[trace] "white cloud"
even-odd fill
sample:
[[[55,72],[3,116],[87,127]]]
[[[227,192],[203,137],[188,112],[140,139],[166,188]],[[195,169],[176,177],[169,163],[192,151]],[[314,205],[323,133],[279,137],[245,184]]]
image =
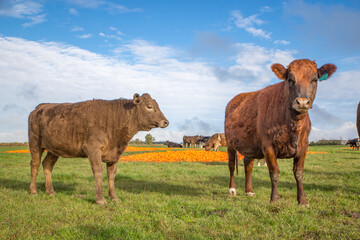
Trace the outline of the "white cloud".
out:
[[[30,20],[31,22],[24,23],[23,26],[25,27],[29,27],[43,22],[47,20],[45,18],[46,14],[41,14],[43,5],[35,1],[23,0],[18,0],[16,1],[5,1],[1,2],[2,6],[0,10],[0,15],[22,19]]]
[[[235,57],[236,64],[227,68],[219,69],[215,67],[216,76],[223,80],[232,80],[241,82],[244,84],[252,82],[251,88],[259,88],[265,84],[269,84],[275,75],[273,73],[270,68],[272,64],[277,63],[283,64],[285,66],[293,60],[294,60],[294,55],[297,52],[293,50],[287,50],[269,49],[252,44],[243,44],[235,44],[236,58]]]
[[[312,141],[316,141],[324,139],[333,139],[338,140],[342,139],[343,140],[348,139],[352,139],[357,137],[357,133],[355,124],[352,122],[345,122],[341,125],[330,129],[325,129],[313,127],[310,133],[309,140]]]
[[[134,93],[143,93],[148,92],[159,104],[161,109],[170,122],[170,126],[165,129],[155,129],[150,132],[158,140],[168,140],[180,142],[183,135],[201,134],[210,135],[216,132],[223,132],[225,106],[237,93],[260,89],[267,85],[275,78],[269,67],[274,62],[278,62],[286,66],[293,58],[294,52],[274,49],[268,49],[251,44],[237,44],[235,49],[236,53],[236,63],[228,68],[222,68],[225,72],[235,77],[248,74],[250,77],[243,79],[230,78],[226,81],[219,81],[221,74],[216,75],[212,65],[203,62],[182,60],[182,52],[169,46],[161,46],[142,40],[135,40],[118,49],[116,57],[111,57],[98,54],[72,46],[51,42],[34,42],[18,38],[0,37],[0,106],[0,141],[26,141],[27,121],[28,114],[38,104],[44,102],[75,102],[95,98],[105,99],[132,98]],[[317,121],[313,121],[313,128],[312,136],[318,138],[332,132],[345,138],[352,129],[351,121],[344,121],[339,122],[351,122],[338,125],[335,120],[333,126],[328,126],[325,130]],[[316,99],[319,108],[329,110],[323,103],[330,97],[319,94]],[[137,136],[143,137],[148,132],[140,132]],[[319,83],[319,89],[324,85],[333,79],[329,79],[326,83]],[[335,109],[334,112],[342,112],[344,109]],[[319,117],[327,115],[322,110]],[[351,88],[355,80],[347,84]],[[334,74],[333,80],[340,81],[336,79]]]
[[[129,8],[122,5],[116,4],[112,2],[108,1],[98,0],[68,0],[69,4],[74,4],[80,7],[87,8],[94,8],[103,9],[107,11],[112,14],[119,14],[133,12],[140,12],[143,10],[140,8]]]
[[[275,39],[274,44],[287,45],[291,44],[290,43],[289,41],[283,40],[276,40]]]
[[[114,39],[118,40],[122,40],[120,39],[122,38],[117,35],[109,34],[111,35],[106,34],[102,32],[101,33],[100,31],[99,36],[106,38]]]
[[[39,3],[32,1],[21,0],[19,1],[4,1],[2,4],[2,9],[0,9],[0,15],[18,18],[24,18],[28,16],[32,16],[37,14],[41,12],[42,10],[42,5]]]
[[[245,28],[246,31],[250,33],[254,36],[258,37],[262,37],[266,39],[270,39],[271,38],[270,35],[272,33],[268,33],[261,29],[257,29],[253,27],[249,27]]]
[[[73,8],[70,8],[69,11],[69,13],[73,15],[78,16],[79,14],[77,10]]]
[[[83,39],[87,39],[92,37],[92,34],[82,34],[84,35],[80,35],[79,38]]]
[[[84,28],[77,26],[76,26],[72,28],[71,31],[72,32],[84,31]]]
[[[272,8],[268,6],[265,6],[261,8],[260,11],[261,12],[271,12],[274,10]]]
[[[233,11],[231,14],[232,17],[236,26],[239,28],[243,29],[251,34],[256,37],[261,37],[266,39],[270,39],[271,37],[270,38],[271,33],[254,27],[254,25],[261,25],[265,22],[258,18],[258,14],[252,15],[248,17],[243,17],[241,13],[238,11]]]
[[[31,16],[27,17],[32,21],[27,23],[22,24],[24,28],[25,27],[30,27],[32,26],[46,21],[45,17],[46,15],[47,14],[43,14],[41,15]]]

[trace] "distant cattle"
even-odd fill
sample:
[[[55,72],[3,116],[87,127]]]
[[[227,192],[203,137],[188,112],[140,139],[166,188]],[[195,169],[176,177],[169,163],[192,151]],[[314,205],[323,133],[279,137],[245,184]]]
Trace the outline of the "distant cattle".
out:
[[[199,136],[201,137],[198,141],[197,139],[196,145],[201,148],[202,147],[203,147],[210,138],[210,136]]]
[[[114,182],[117,164],[120,156],[125,149],[130,139],[139,131],[147,131],[158,127],[165,128],[170,124],[161,111],[156,101],[148,94],[139,95],[135,94],[133,100],[119,99],[110,101],[100,100],[93,100],[75,103],[51,104],[40,104],[29,114],[29,145],[31,157],[31,175],[30,194],[37,194],[36,183],[36,179],[43,152],[47,149],[47,154],[42,163],[44,171],[46,193],[50,195],[54,194],[51,178],[52,170],[59,157],[71,158],[80,157],[88,157],[96,183],[96,192],[95,199],[98,204],[106,204],[102,188],[103,173],[102,162],[106,163],[107,169],[109,197],[114,200],[118,201],[115,191]]]
[[[293,172],[297,183],[297,199],[299,204],[308,206],[308,203],[303,188],[303,174],[304,162],[308,146],[308,138],[311,128],[311,124],[308,111],[312,106],[316,93],[318,81],[328,79],[336,70],[336,66],[332,64],[327,64],[317,69],[317,64],[313,61],[305,59],[292,61],[287,68],[279,64],[273,64],[271,68],[278,78],[284,81],[267,87],[256,92],[243,93],[236,96],[228,103],[225,113],[225,133],[228,149],[230,178],[229,189],[230,194],[236,195],[236,188],[234,180],[234,171],[236,163],[237,151],[244,155],[245,181],[245,191],[247,195],[254,195],[251,179],[251,175],[253,167],[254,159],[258,159],[265,158],[269,170],[272,187],[271,196],[271,201],[277,201],[279,197],[277,188],[279,179],[279,168],[277,162],[277,158],[294,158]]]
[[[357,108],[356,126],[357,126],[358,137],[360,138],[360,100]]]
[[[202,137],[198,135],[194,136],[184,136],[183,138],[183,142],[184,148],[190,147],[190,149],[192,145],[196,145],[197,141],[201,139]]]
[[[349,140],[346,142],[346,145],[350,145],[350,148],[351,146],[353,150],[355,149],[359,150],[360,144],[360,138],[357,138]]]
[[[167,141],[163,144],[169,147],[170,148],[182,148],[182,145],[180,144],[168,141]]]
[[[206,142],[205,146],[204,146],[206,151],[210,151],[213,147],[214,149],[214,151],[218,151],[220,146],[222,146],[226,147],[226,141],[225,134],[223,133],[217,133],[213,135],[212,135],[210,139]]]

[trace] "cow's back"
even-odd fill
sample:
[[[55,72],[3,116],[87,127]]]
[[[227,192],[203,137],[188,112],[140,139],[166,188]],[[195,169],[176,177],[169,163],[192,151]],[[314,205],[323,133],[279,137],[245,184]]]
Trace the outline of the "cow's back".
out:
[[[29,115],[29,137],[36,135],[38,136],[41,147],[59,156],[66,157],[86,157],[86,149],[92,137],[100,140],[103,134],[104,141],[108,141],[107,129],[114,133],[114,125],[116,124],[110,121],[117,119],[112,114],[107,101],[99,100],[94,100],[77,103],[47,104],[41,104]]]

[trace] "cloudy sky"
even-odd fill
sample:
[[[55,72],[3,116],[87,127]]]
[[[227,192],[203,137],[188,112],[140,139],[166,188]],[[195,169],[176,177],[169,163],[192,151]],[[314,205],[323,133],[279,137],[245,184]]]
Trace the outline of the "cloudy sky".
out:
[[[360,99],[360,27],[360,1],[317,1],[301,0],[279,1],[198,0],[166,1],[126,0],[122,1],[94,0],[0,0],[0,142],[27,141],[27,120],[29,113],[41,102],[75,102],[96,98],[107,99],[132,98],[135,93],[150,93],[157,101],[171,124],[167,129],[154,129],[150,132],[157,141],[166,140],[180,142],[183,135],[211,135],[217,132],[223,132],[225,105],[238,93],[257,90],[279,81],[270,70],[271,63],[280,63],[286,66],[294,59],[305,58],[316,60],[318,67],[329,62],[338,65],[338,71],[327,81],[319,83],[314,108],[309,111],[312,124],[311,141],[323,139],[356,138],[356,109]],[[140,132],[134,137],[143,139],[147,132]]]

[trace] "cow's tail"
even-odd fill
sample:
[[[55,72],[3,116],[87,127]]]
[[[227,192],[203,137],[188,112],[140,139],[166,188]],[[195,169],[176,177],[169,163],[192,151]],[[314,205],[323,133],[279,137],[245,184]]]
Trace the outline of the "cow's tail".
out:
[[[238,177],[238,153],[239,152],[235,151],[235,158],[236,170],[236,174]]]

